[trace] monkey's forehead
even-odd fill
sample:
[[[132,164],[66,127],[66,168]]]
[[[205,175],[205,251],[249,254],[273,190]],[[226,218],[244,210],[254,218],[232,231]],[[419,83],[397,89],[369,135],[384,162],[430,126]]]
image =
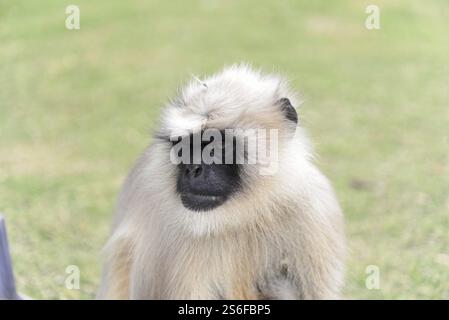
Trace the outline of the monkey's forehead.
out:
[[[253,129],[285,129],[285,117],[276,105],[271,105],[262,106],[256,109],[246,109],[242,112],[228,113],[216,110],[206,113],[199,113],[194,111],[190,108],[168,108],[164,113],[158,134],[167,137],[175,137],[184,136],[209,129],[214,129],[222,131],[229,129],[238,129],[242,130]]]
[[[178,136],[187,131],[195,132],[209,128],[223,129],[232,128],[241,128],[246,129],[282,127],[283,118],[276,102],[281,98],[288,98],[294,103],[294,96],[289,90],[285,81],[279,75],[265,75],[252,69],[246,65],[234,65],[217,74],[201,80],[195,77],[164,110],[160,130],[167,134]]]

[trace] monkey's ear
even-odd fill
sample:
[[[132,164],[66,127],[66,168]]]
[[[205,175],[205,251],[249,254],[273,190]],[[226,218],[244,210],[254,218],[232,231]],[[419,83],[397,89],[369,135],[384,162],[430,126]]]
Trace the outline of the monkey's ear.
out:
[[[298,115],[296,110],[292,105],[289,99],[287,98],[282,98],[278,101],[278,105],[282,108],[281,109],[287,119],[295,123],[296,125],[298,122]]]

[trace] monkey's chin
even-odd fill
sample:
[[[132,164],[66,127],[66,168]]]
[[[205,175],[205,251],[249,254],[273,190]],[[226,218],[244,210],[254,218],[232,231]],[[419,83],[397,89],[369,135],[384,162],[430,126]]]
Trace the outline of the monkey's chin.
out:
[[[189,209],[189,210],[198,212],[205,211],[209,211],[214,209],[218,207],[223,204],[226,200],[226,196],[220,196],[199,194],[187,193],[183,193],[181,196],[181,201],[185,208]]]

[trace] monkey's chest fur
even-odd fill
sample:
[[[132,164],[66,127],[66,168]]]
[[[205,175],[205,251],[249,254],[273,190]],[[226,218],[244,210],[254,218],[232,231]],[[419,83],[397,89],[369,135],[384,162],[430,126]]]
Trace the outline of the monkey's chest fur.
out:
[[[289,264],[294,263],[291,259],[295,252],[289,252],[290,245],[286,243],[279,243],[279,239],[270,238],[265,236],[260,238],[237,233],[226,237],[214,236],[187,239],[181,237],[171,243],[169,247],[161,248],[154,248],[144,257],[146,264],[135,261],[133,274],[147,275],[147,277],[138,277],[131,280],[131,297],[139,299],[294,299],[300,298],[296,284],[295,274],[289,274]]]

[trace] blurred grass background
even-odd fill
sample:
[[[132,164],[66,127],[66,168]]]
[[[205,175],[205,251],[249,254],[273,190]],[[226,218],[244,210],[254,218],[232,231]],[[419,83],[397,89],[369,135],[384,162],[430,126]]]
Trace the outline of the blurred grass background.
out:
[[[93,298],[99,281],[101,250],[107,236],[116,194],[133,161],[149,142],[151,130],[164,103],[192,73],[201,76],[235,62],[246,61],[266,71],[278,71],[287,75],[305,100],[300,112],[302,123],[310,132],[319,156],[317,162],[333,182],[347,217],[348,242],[351,249],[344,295],[348,298],[369,299],[449,298],[449,2],[444,0],[422,1],[234,1],[215,0],[185,1],[99,1],[0,0],[0,211],[6,215],[15,270],[19,290],[34,298]],[[81,30],[68,31],[65,27],[65,7],[70,4],[79,5],[81,12]],[[366,5],[376,3],[381,9],[381,30],[365,29]],[[65,284],[67,265],[78,265],[81,271],[81,290],[67,290]],[[380,290],[367,290],[365,269],[369,264],[380,267]]]

